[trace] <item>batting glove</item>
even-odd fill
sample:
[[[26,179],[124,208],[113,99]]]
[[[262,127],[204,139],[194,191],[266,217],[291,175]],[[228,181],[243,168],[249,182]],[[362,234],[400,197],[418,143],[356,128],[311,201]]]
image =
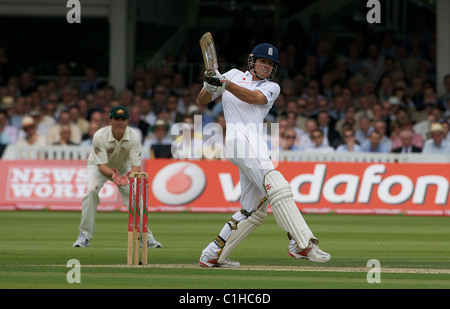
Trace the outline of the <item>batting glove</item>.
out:
[[[228,79],[218,71],[217,70],[215,75],[211,75],[209,71],[205,71],[205,78],[204,87],[208,93],[216,92],[223,93],[223,92],[227,87],[229,83]]]

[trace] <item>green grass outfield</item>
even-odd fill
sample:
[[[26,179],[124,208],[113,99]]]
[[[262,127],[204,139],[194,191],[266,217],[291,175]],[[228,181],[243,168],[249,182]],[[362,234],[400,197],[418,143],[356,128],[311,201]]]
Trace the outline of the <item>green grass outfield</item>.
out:
[[[161,289],[369,289],[405,289],[450,288],[450,217],[375,216],[345,215],[304,215],[307,222],[320,241],[321,248],[332,255],[331,262],[320,264],[289,258],[287,249],[288,241],[285,233],[276,224],[272,215],[239,246],[233,252],[230,257],[243,265],[239,270],[199,268],[197,264],[201,251],[218,233],[230,214],[168,213],[150,213],[150,226],[157,239],[163,244],[163,249],[149,249],[149,266],[126,267],[127,213],[97,213],[95,236],[89,248],[71,248],[77,237],[80,212],[54,212],[8,211],[0,213],[0,289],[115,289],[138,288]],[[81,283],[68,284],[66,276],[71,269],[66,266],[69,259],[78,259],[81,265]],[[381,265],[380,283],[368,284],[367,279],[368,271],[367,262],[371,259],[378,259]]]

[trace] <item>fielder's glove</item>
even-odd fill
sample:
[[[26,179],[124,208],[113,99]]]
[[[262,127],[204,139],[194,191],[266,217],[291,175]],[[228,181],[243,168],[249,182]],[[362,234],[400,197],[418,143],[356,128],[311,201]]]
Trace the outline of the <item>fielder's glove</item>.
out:
[[[210,71],[205,71],[204,76],[205,76],[204,87],[208,93],[216,92],[223,93],[223,92],[226,88],[227,87],[229,82],[227,78],[218,72],[217,70],[215,75],[211,75]]]

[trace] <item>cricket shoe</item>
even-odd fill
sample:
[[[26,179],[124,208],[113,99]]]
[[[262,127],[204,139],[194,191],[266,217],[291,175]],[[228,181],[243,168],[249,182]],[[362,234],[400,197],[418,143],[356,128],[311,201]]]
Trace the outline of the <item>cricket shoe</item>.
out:
[[[303,250],[299,249],[298,247],[295,249],[289,251],[289,255],[292,257],[299,259],[306,259],[312,262],[322,263],[330,261],[331,255],[323,251],[316,245],[312,242],[311,241],[309,247]]]
[[[213,268],[211,267],[231,268],[236,268],[240,267],[240,263],[236,261],[233,261],[228,258],[226,258],[224,263],[218,263],[218,258],[216,257],[208,256],[204,254],[202,254],[198,263],[201,267],[208,267]]]
[[[154,239],[151,239],[147,241],[147,244],[148,248],[161,248],[162,246],[162,244]]]
[[[73,245],[73,247],[88,247],[90,243],[90,241],[86,238],[82,232],[80,232],[80,233],[77,240],[76,241]]]

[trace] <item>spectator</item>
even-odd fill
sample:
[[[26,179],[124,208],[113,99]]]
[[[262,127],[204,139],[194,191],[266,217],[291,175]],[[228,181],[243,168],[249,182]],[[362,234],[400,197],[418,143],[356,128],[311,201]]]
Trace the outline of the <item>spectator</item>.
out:
[[[360,148],[360,152],[369,152],[384,153],[388,153],[391,151],[387,149],[386,149],[382,143],[381,142],[383,137],[382,133],[379,132],[375,130],[372,130],[367,140],[362,143]]]
[[[366,116],[364,116],[359,119],[358,123],[360,128],[356,130],[356,138],[357,142],[361,145],[367,140],[370,134],[374,129],[371,123],[371,119]]]
[[[449,120],[442,122],[442,124],[444,131],[444,137],[445,137],[444,139],[450,142],[450,124]]]
[[[308,118],[306,117],[304,113],[306,108],[306,100],[303,98],[299,97],[296,101],[297,105],[297,126],[303,130],[305,129],[305,125]]]
[[[2,145],[6,145],[10,144],[10,139],[8,135],[5,131],[4,128],[5,128],[4,123],[5,125],[7,121],[6,114],[3,110],[0,110],[0,144]]]
[[[422,153],[427,154],[450,154],[450,143],[444,139],[444,130],[443,126],[439,123],[432,123],[430,130],[431,135],[431,139],[426,140],[423,148]]]
[[[168,93],[168,92],[167,88],[163,85],[160,84],[155,87],[155,90],[152,98],[153,110],[154,110],[157,115],[165,105],[167,99]]]
[[[450,102],[450,74],[447,74],[443,79],[443,84],[445,89],[443,94],[442,94],[440,98],[442,102],[447,103],[445,102]],[[449,111],[450,106],[446,104],[447,111]]]
[[[362,68],[367,69],[368,79],[374,83],[377,83],[384,72],[385,58],[379,54],[379,46],[375,43],[371,43],[369,46],[369,57],[364,60],[362,64]]]
[[[92,144],[92,140],[94,135],[100,127],[100,123],[95,121],[91,121],[93,122],[89,122],[88,136],[85,139],[84,138],[80,144],[80,146],[91,146]]]
[[[118,105],[121,105],[127,108],[129,108],[132,106],[133,100],[133,93],[132,91],[128,89],[124,89],[119,92],[118,99]],[[99,106],[97,107],[103,108],[110,107],[105,104],[105,106]]]
[[[327,139],[329,143],[330,143],[337,138],[339,138],[339,132],[335,130],[335,125],[332,121],[327,111],[319,111],[318,114],[317,118],[318,128],[322,131],[324,135]]]
[[[311,136],[312,132],[318,128],[317,122],[314,118],[310,118],[306,121],[305,126],[305,133],[301,136],[300,137],[300,142],[299,147],[305,150],[309,148],[313,147],[313,142],[311,138]],[[325,143],[325,138],[324,141]]]
[[[15,98],[15,99],[9,96],[4,98],[3,99],[3,107],[6,111],[8,115],[8,120],[9,124],[15,127],[19,130],[21,128],[22,124],[22,120],[25,115],[26,115],[27,111],[26,106],[26,102],[24,97],[19,97]]]
[[[310,135],[311,136],[311,140],[313,143],[312,147],[305,149],[306,152],[317,152],[324,153],[333,152],[335,151],[333,147],[325,145],[324,142],[324,136],[323,132],[319,129],[314,129]]]
[[[300,147],[295,145],[295,141],[297,140],[297,135],[296,131],[292,128],[289,128],[284,131],[284,133],[283,138],[285,142],[284,143],[281,147],[281,144],[279,148],[281,150],[302,150]]]
[[[82,135],[87,134],[89,130],[89,123],[81,114],[78,105],[73,105],[69,107],[70,123],[75,125],[79,127]]]
[[[37,133],[37,128],[36,124],[34,120],[31,116],[25,116],[22,120],[22,129],[25,133],[26,134],[17,141],[17,145],[22,146],[44,146],[47,144],[46,139],[46,137]]]
[[[153,109],[152,101],[148,98],[143,98],[140,103],[141,119],[146,122],[151,126],[154,125],[155,121],[156,121],[157,117]]]
[[[68,86],[65,86],[61,91],[60,98],[61,96],[61,102],[59,102],[57,109],[59,112],[64,110],[65,111],[69,110],[70,106],[75,105],[76,103],[72,90],[72,88]]]
[[[91,93],[95,95],[97,90],[97,87],[100,83],[97,76],[97,72],[94,68],[90,67],[87,67],[85,71],[85,79],[84,81],[80,83],[80,96],[83,97],[88,93]]]
[[[340,153],[353,152],[360,152],[360,147],[356,141],[355,131],[353,129],[349,128],[343,130],[343,138],[345,142],[345,143],[340,145],[336,147],[336,152]]]
[[[168,95],[165,107],[167,111],[169,114],[170,120],[170,124],[174,124],[175,123],[180,122],[183,120],[184,114],[181,113],[177,110],[179,99],[178,95],[173,92]]]
[[[148,123],[141,119],[141,114],[139,106],[138,107],[137,105],[130,108],[129,119],[129,127],[137,130],[140,131],[141,143],[143,143],[146,136],[147,136],[149,129],[150,125]]]
[[[189,109],[189,107],[193,105],[194,103],[191,92],[189,89],[184,89],[181,94],[179,100],[178,104],[177,109],[178,112],[184,115],[186,115]]]
[[[271,135],[270,147],[269,148],[275,147],[276,144],[279,147],[284,147],[284,146],[286,142],[285,136],[285,132],[288,128],[288,121],[285,116],[278,120],[278,135]]]
[[[70,126],[70,139],[74,144],[78,144],[81,142],[82,136],[80,128],[77,125],[70,123],[70,115],[68,111],[62,111],[59,118],[59,123],[56,124],[50,129],[47,137],[47,141],[49,145],[59,142],[59,141],[61,137],[60,130],[61,132],[61,127],[66,124]]]
[[[411,140],[412,145],[418,148],[422,149],[424,144],[424,140],[421,134],[414,132],[412,123],[410,119],[406,116],[402,116],[397,119],[397,122],[399,126],[400,132],[404,130],[407,130],[412,132],[413,136],[412,141]],[[398,137],[393,138],[393,142],[392,149],[396,148],[401,147],[402,143],[402,142],[399,135]]]
[[[401,142],[401,146],[396,147],[391,151],[394,153],[419,153],[423,150],[420,148],[412,144],[413,139],[414,135],[413,131],[410,129],[403,129],[400,133],[398,138]]]
[[[387,135],[386,132],[387,132],[387,128],[386,123],[382,120],[379,120],[375,121],[373,126],[375,131],[379,132],[382,135],[381,144],[383,144],[384,148],[388,150],[389,152],[391,151],[393,142],[391,140]]]
[[[358,112],[356,112],[355,116],[355,120],[358,124],[361,117],[366,117],[372,120],[373,116],[371,108],[372,106],[368,96],[364,95],[362,96],[361,96],[356,100],[358,105]]]
[[[344,101],[341,95],[337,95],[336,97],[335,95],[331,101],[332,102],[332,106],[329,112],[330,117],[334,118],[336,122],[340,120],[341,119],[343,119],[347,116],[345,115],[346,111]]]
[[[6,111],[1,109],[0,112],[0,123],[1,141],[0,143],[5,144],[9,144],[11,145],[16,144],[18,137],[18,129],[8,124],[8,117]]]
[[[287,127],[296,131],[296,139],[294,140],[294,144],[297,146],[301,145],[300,144],[300,136],[304,134],[305,133],[302,129],[298,127],[297,116],[296,112],[290,111],[286,113]]]
[[[335,125],[335,130],[339,132],[341,132],[343,127],[345,124],[349,125],[354,129],[356,129],[356,124],[355,117],[354,117],[356,113],[356,107],[352,105],[349,106],[345,108],[345,116],[344,118],[337,121]]]
[[[60,127],[60,135],[59,140],[53,143],[52,145],[58,145],[67,146],[78,145],[71,140],[71,126],[68,124],[62,124]]]
[[[50,101],[45,104],[43,108],[42,107],[41,123],[46,126],[48,132],[56,123],[57,123],[55,115],[56,115],[56,112],[57,106],[55,102]]]

